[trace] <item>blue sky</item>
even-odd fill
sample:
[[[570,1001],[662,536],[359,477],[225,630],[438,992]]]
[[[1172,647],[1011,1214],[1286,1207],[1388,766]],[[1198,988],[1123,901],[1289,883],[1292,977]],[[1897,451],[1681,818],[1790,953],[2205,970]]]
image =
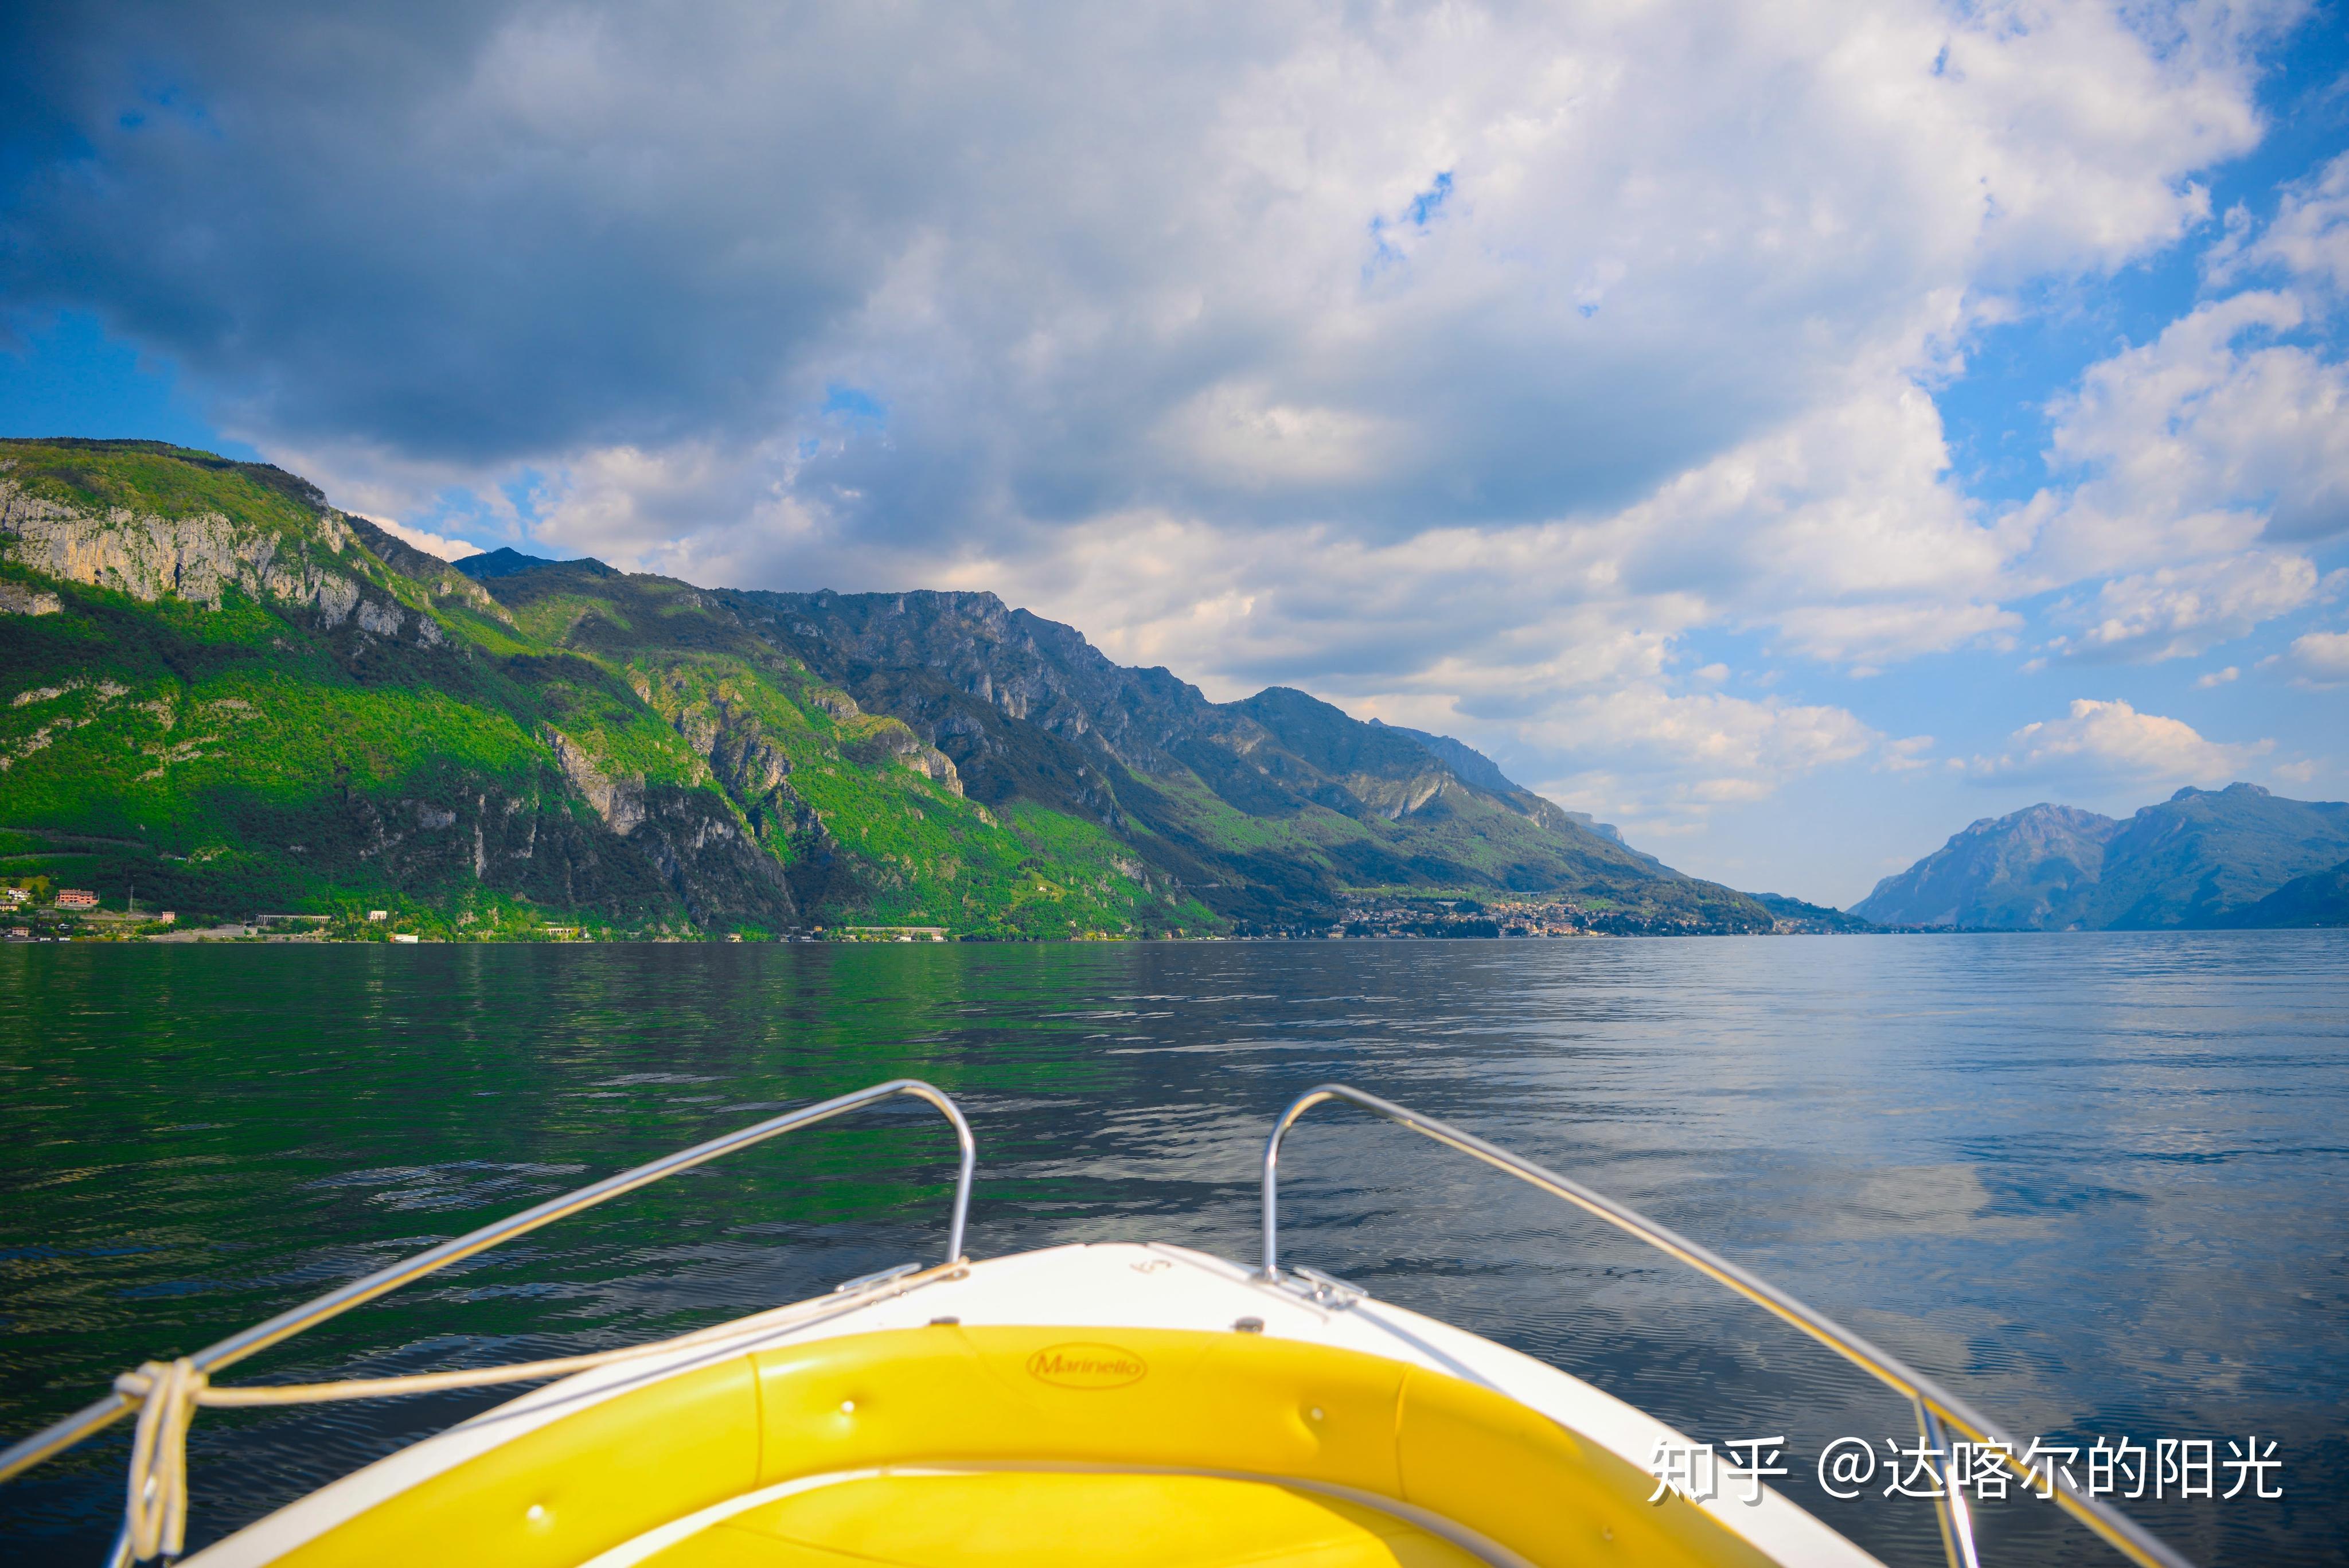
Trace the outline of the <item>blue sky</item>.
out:
[[[1845,905],[1970,821],[2049,798],[2121,814],[2186,785],[2248,779],[2303,797],[2349,796],[2349,35],[2342,5],[1943,5],[1889,3],[1752,8],[1673,3],[1626,11],[1274,3],[1205,17],[1188,9],[541,5],[80,5],[66,17],[0,19],[0,433],[147,435],[277,462],[445,553],[503,544],[743,587],[988,587],[1228,699],[1276,682],[1479,745],[1516,776],[1693,872]]]

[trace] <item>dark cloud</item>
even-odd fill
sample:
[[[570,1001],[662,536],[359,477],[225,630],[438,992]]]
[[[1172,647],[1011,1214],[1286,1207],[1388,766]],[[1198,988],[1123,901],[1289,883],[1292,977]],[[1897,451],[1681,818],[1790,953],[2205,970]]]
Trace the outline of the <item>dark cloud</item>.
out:
[[[80,6],[22,40],[9,95],[35,104],[50,159],[17,171],[5,228],[8,294],[17,302],[96,306],[118,330],[175,356],[255,427],[287,437],[359,436],[426,458],[489,462],[591,443],[765,429],[783,416],[809,348],[864,298],[889,262],[957,182],[954,86],[999,70],[980,55],[940,60],[928,77],[878,68],[924,40],[920,17],[885,8],[793,7],[615,9],[476,5],[304,6]]]
[[[1625,146],[1599,144],[1590,167],[1532,171],[1555,189],[1473,239],[1467,214],[1500,218],[1504,160],[1410,149],[1390,111],[1430,41],[1413,9],[1349,16],[1291,4],[1213,18],[1157,7],[98,5],[20,22],[7,82],[16,117],[0,274],[13,304],[94,308],[117,332],[176,358],[242,432],[295,446],[362,442],[418,462],[488,467],[600,445],[754,441],[804,421],[817,441],[802,483],[880,536],[920,536],[998,514],[1070,520],[1125,504],[1176,506],[1232,521],[1339,517],[1393,532],[1444,517],[1509,519],[1613,506],[1803,400],[1838,358],[1806,307],[1843,296],[1830,336],[1864,340],[1909,299],[1881,236],[1826,266],[1771,262],[1737,211],[1725,231],[1614,278],[1636,235],[1574,233],[1580,207],[1619,227],[1608,181],[1636,177]],[[811,415],[842,379],[887,401],[885,428],[831,430]],[[1731,193],[1759,157],[1713,140],[1719,187]],[[1844,274],[1875,275],[1857,314]]]

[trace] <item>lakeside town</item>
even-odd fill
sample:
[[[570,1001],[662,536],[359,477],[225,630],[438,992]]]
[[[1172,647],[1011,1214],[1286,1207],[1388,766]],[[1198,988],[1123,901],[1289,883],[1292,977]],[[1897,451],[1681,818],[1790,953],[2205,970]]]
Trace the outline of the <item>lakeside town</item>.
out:
[[[182,923],[176,909],[140,909],[133,892],[111,908],[96,889],[51,886],[47,878],[31,877],[0,887],[0,939],[9,942],[124,941],[373,942],[404,945],[449,941],[719,941],[938,943],[990,940],[934,925],[835,925],[770,933],[709,932],[679,926],[626,927],[553,921],[524,907],[497,904],[454,914],[405,903],[395,908],[345,904],[328,912],[268,912]],[[1384,890],[1344,893],[1337,918],[1219,932],[1171,930],[1170,940],[1350,940],[1572,939],[1608,936],[1724,934],[1695,919],[1669,928],[1616,909],[1563,898],[1429,897]],[[1890,930],[1826,909],[1773,898],[1787,909],[1765,935]],[[1069,938],[1074,940],[1134,940],[1131,934],[1088,930]]]

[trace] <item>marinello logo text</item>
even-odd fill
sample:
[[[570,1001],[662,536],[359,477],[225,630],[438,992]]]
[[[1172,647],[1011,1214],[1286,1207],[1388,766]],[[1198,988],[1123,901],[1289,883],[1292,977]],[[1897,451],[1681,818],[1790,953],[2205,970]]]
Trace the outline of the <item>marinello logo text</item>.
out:
[[[1147,1376],[1147,1364],[1134,1353],[1109,1344],[1072,1343],[1044,1347],[1032,1355],[1026,1363],[1027,1373],[1037,1379],[1061,1386],[1080,1389],[1106,1389],[1129,1386]]]

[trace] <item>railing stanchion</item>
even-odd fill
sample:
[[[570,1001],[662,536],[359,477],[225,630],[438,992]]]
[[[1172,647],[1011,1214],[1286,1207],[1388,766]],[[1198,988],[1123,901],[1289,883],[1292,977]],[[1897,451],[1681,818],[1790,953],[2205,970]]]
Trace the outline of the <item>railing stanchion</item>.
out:
[[[1982,1568],[1973,1540],[1969,1508],[1961,1486],[1968,1478],[1951,1464],[1954,1449],[1936,1411],[1920,1399],[1912,1398],[1910,1402],[1936,1485],[1935,1508],[1948,1568]]]
[[[1770,1283],[1604,1194],[1452,1126],[1349,1085],[1322,1083],[1297,1097],[1279,1116],[1268,1140],[1262,1162],[1263,1258],[1257,1277],[1269,1283],[1279,1280],[1277,1216],[1278,1158],[1284,1137],[1306,1111],[1324,1102],[1343,1101],[1481,1161],[1586,1211],[1709,1276],[1868,1372],[1915,1405],[1946,1458],[1949,1431],[1999,1455],[2011,1475],[2031,1487],[2048,1481],[2059,1507],[2140,1568],[2192,1568],[2187,1560],[2111,1505],[2081,1490],[2059,1468],[2044,1477],[2023,1463],[2021,1447],[2003,1430],[1906,1364]],[[1945,1538],[1955,1568],[1977,1568],[1962,1498],[1952,1497],[1956,1524],[1944,1513]]]
[[[527,1232],[726,1155],[857,1108],[901,1095],[921,1099],[937,1108],[952,1126],[957,1143],[958,1172],[944,1265],[962,1261],[975,1162],[975,1140],[966,1119],[951,1097],[925,1081],[901,1077],[778,1116],[592,1183],[383,1268],[198,1351],[190,1358],[197,1374],[212,1374],[423,1276]],[[0,1482],[87,1438],[138,1407],[139,1401],[117,1391],[0,1452]]]

